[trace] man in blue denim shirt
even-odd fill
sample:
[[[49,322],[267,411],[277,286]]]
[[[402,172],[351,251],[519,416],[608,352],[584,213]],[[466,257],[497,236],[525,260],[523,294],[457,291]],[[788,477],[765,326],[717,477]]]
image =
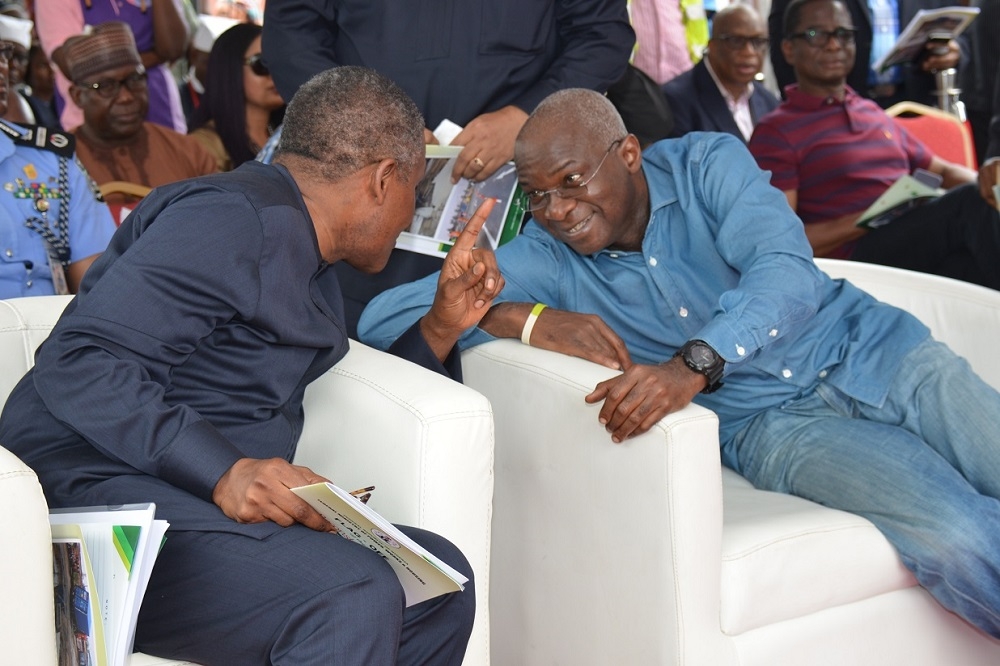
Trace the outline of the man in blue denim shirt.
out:
[[[498,337],[510,337],[621,369],[623,373],[598,385],[586,401],[603,402],[599,418],[616,443],[647,430],[659,419],[694,400],[718,413],[724,462],[762,488],[790,493],[865,516],[882,530],[920,582],[943,604],[993,636],[1000,637],[1000,530],[988,528],[1000,524],[1000,396],[910,314],[878,302],[849,283],[832,280],[816,268],[800,222],[737,138],[722,134],[697,133],[656,144],[643,153],[610,104],[597,93],[573,89],[551,95],[532,115],[517,140],[516,159],[520,183],[529,194],[534,216],[522,235],[496,252],[507,285],[488,315],[460,341],[466,347]],[[364,341],[383,348],[422,315],[432,302],[436,276],[385,293],[368,306],[358,327]]]

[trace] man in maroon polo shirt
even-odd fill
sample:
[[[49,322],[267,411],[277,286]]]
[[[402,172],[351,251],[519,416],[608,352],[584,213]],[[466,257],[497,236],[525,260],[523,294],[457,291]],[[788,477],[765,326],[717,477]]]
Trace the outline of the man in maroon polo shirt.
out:
[[[786,13],[782,52],[795,71],[798,83],[786,88],[786,102],[760,120],[748,146],[761,167],[772,172],[772,184],[782,190],[806,226],[806,233],[816,256],[847,258],[944,275],[1000,289],[1000,216],[978,193],[975,171],[934,156],[925,146],[892,120],[875,103],[860,96],[845,83],[855,59],[855,28],[846,7],[838,0],[793,0]],[[940,175],[947,194],[903,214],[889,224],[870,231],[855,225],[863,212],[895,181],[919,168]]]

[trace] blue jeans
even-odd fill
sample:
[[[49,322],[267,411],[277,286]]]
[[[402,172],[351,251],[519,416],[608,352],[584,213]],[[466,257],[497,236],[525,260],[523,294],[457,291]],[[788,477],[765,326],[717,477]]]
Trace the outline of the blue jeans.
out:
[[[800,496],[824,505],[862,515],[877,526],[898,551],[905,565],[942,605],[994,637],[1000,638],[1000,499],[1000,394],[973,373],[967,362],[936,341],[927,340],[907,355],[881,408],[863,404],[822,383],[812,395],[758,415],[734,440],[741,471],[756,487]]]

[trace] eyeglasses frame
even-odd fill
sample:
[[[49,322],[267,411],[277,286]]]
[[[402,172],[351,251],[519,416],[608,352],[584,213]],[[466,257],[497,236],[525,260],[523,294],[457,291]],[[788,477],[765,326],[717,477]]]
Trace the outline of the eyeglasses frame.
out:
[[[112,100],[117,98],[123,86],[128,89],[130,93],[137,93],[148,89],[148,76],[144,67],[141,64],[135,71],[120,79],[115,79],[107,78],[91,83],[78,82],[76,85],[85,89],[92,90],[100,97],[108,100]],[[110,87],[106,85],[109,82],[113,83]],[[101,92],[109,89],[108,93]],[[142,85],[135,85],[139,83]]]
[[[711,37],[714,40],[720,40],[727,49],[732,52],[737,53],[745,49],[749,43],[752,47],[754,52],[761,53],[767,49],[771,38],[763,36],[719,35]],[[738,42],[738,46],[734,45],[733,41]]]
[[[548,207],[551,202],[551,195],[556,194],[562,199],[576,199],[587,193],[587,187],[597,175],[613,149],[624,140],[624,137],[612,142],[596,168],[588,178],[578,185],[557,187],[539,192],[528,192],[528,210],[532,212],[543,210]],[[539,203],[531,203],[534,198],[540,199]]]
[[[804,40],[808,46],[815,48],[825,48],[829,43],[831,39],[836,39],[842,48],[855,44],[858,28],[839,26],[834,30],[830,31],[811,29],[788,35],[788,40],[799,39]],[[817,36],[824,36],[822,44],[813,43]]]

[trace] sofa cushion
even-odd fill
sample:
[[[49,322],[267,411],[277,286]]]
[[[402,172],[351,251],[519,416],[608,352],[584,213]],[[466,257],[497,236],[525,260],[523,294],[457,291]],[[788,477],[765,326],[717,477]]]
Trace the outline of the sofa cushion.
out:
[[[916,585],[916,581],[903,565],[893,547],[869,521],[856,515],[824,507],[798,497],[755,489],[749,482],[730,470],[723,469],[724,517],[721,581],[721,630],[728,635],[737,635],[752,629]]]

